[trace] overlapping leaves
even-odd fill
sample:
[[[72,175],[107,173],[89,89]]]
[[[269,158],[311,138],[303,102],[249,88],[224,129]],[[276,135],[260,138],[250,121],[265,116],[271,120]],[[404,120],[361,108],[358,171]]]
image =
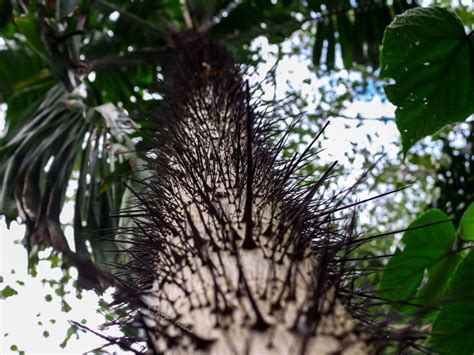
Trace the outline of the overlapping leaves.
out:
[[[471,247],[462,248],[463,243],[470,240],[474,214],[474,204],[471,204],[463,216],[457,231],[447,215],[438,209],[429,210],[410,224],[402,239],[403,250],[398,249],[386,265],[380,282],[379,293],[385,299],[390,300],[398,311],[405,313],[416,314],[425,322],[432,323],[432,330],[428,344],[436,351],[455,354],[472,354],[474,350],[473,334],[474,314],[474,251],[469,251]]]
[[[434,209],[427,212],[410,224],[401,241],[404,246],[403,250],[398,249],[386,265],[380,284],[380,292],[383,297],[395,301],[401,301],[415,306],[410,309],[404,308],[409,311],[416,311],[417,306],[435,307],[445,292],[449,278],[460,257],[453,250],[457,232],[449,219],[442,211]],[[428,278],[424,285],[420,287],[427,272]]]

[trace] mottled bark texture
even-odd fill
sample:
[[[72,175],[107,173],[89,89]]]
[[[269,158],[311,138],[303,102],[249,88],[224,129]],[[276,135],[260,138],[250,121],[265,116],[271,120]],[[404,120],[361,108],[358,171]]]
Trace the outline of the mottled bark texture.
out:
[[[135,205],[122,213],[134,219],[135,227],[129,230],[132,260],[126,267],[132,279],[125,301],[136,308],[134,326],[140,329],[139,335],[146,343],[147,353],[264,354],[363,354],[372,352],[368,334],[353,317],[339,295],[343,274],[340,260],[337,256],[351,238],[350,218],[335,223],[331,218],[339,200],[323,197],[324,185],[331,177],[333,165],[315,181],[308,183],[307,179],[295,176],[295,172],[310,159],[309,150],[285,160],[280,157],[287,135],[284,131],[281,138],[276,138],[277,119],[276,111],[258,104],[240,70],[225,51],[211,41],[201,38],[176,49],[166,73],[165,107],[160,108],[153,118],[153,151],[148,154],[148,172],[150,177],[143,181],[145,191],[138,193]]]

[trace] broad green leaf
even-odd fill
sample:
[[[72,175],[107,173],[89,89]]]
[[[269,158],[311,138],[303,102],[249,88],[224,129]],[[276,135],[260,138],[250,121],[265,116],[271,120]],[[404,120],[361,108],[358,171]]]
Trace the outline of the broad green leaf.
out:
[[[381,77],[394,79],[396,83],[385,86],[387,98],[397,107],[396,114],[396,123],[401,134],[404,155],[419,140],[436,132],[447,124],[464,121],[474,110],[474,67],[472,63],[474,59],[474,53],[469,35],[465,33],[463,23],[451,10],[436,7],[432,8],[416,8],[397,16],[385,31],[381,56]]]
[[[384,270],[379,288],[380,294],[385,298],[393,300],[404,300],[409,298],[414,295],[423,277],[424,265],[417,265],[417,260],[409,255],[404,254],[402,250],[397,248],[395,254],[391,257]]]
[[[462,259],[460,255],[454,253],[446,255],[438,262],[428,269],[428,281],[422,289],[418,293],[412,303],[420,304],[433,307],[424,317],[426,319],[432,320],[437,313],[437,309],[440,307],[448,285],[457,266]],[[407,311],[412,311],[415,309],[409,310]]]
[[[434,305],[444,292],[451,273],[446,270],[453,270],[458,260],[453,255],[452,249],[455,240],[456,232],[453,224],[448,221],[448,215],[437,209],[431,209],[410,224],[401,241],[405,246],[403,251],[399,250],[391,257],[384,270],[381,281],[379,291],[382,297],[396,301],[408,301],[422,305]],[[427,270],[428,274],[428,281],[417,296],[417,291]],[[430,293],[429,290],[436,290],[436,293]]]
[[[0,299],[5,299],[7,298],[18,294],[18,292],[14,289],[9,286],[6,286],[2,291],[1,289],[0,295]]]
[[[460,232],[460,237],[465,240],[474,241],[474,203],[471,203],[470,205],[463,215],[461,219],[459,228]]]
[[[461,355],[471,355],[474,351],[474,251],[471,251],[460,264],[456,270],[448,288],[447,297],[446,302],[434,322],[429,343],[437,352]]]

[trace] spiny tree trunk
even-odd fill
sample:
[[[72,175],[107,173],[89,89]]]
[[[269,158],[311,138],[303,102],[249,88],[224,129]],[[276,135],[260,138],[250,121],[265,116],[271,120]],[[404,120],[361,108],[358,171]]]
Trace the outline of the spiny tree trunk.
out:
[[[138,308],[134,326],[140,329],[140,336],[147,341],[148,353],[184,353],[239,354],[318,354],[341,353],[354,354],[371,352],[366,336],[338,296],[341,273],[334,259],[349,237],[350,229],[347,225],[336,229],[330,219],[333,200],[322,197],[323,185],[330,177],[332,166],[315,183],[307,184],[305,178],[296,178],[295,171],[307,162],[309,150],[288,160],[279,159],[286,135],[278,141],[274,137],[276,118],[271,110],[258,110],[249,87],[227,53],[211,42],[202,38],[177,49],[172,57],[167,76],[166,105],[154,118],[153,144],[157,148],[148,154],[150,178],[144,181],[145,191],[137,195],[137,205],[122,213],[134,219],[136,225],[130,233],[132,262],[127,267],[136,286],[129,288],[126,302]]]

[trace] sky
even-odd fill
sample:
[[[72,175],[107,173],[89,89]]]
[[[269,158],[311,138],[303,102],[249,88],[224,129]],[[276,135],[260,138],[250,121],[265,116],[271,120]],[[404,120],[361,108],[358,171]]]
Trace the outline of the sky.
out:
[[[38,267],[38,274],[35,278],[27,274],[27,259],[26,250],[19,242],[23,235],[24,227],[14,222],[8,231],[3,220],[0,223],[1,261],[1,274],[3,278],[0,288],[10,284],[19,294],[0,301],[0,324],[1,344],[0,353],[5,354],[10,353],[11,346],[15,345],[27,354],[83,353],[102,344],[102,340],[96,336],[89,333],[82,333],[79,339],[73,336],[64,350],[58,345],[63,342],[69,327],[68,319],[80,322],[84,319],[88,322],[85,324],[93,329],[98,329],[105,319],[96,313],[97,303],[97,297],[93,291],[83,291],[81,301],[75,297],[75,291],[70,281],[66,289],[72,293],[65,297],[71,308],[71,312],[65,313],[61,311],[60,297],[56,296],[53,290],[48,284],[43,285],[41,279],[59,279],[62,275],[60,268],[51,268],[49,262],[40,261]],[[45,301],[48,295],[53,295],[51,302]],[[43,335],[44,331],[49,333],[48,338]],[[19,285],[17,281],[24,282],[23,286]],[[109,293],[105,299],[111,299]],[[73,279],[76,274],[73,270]]]

